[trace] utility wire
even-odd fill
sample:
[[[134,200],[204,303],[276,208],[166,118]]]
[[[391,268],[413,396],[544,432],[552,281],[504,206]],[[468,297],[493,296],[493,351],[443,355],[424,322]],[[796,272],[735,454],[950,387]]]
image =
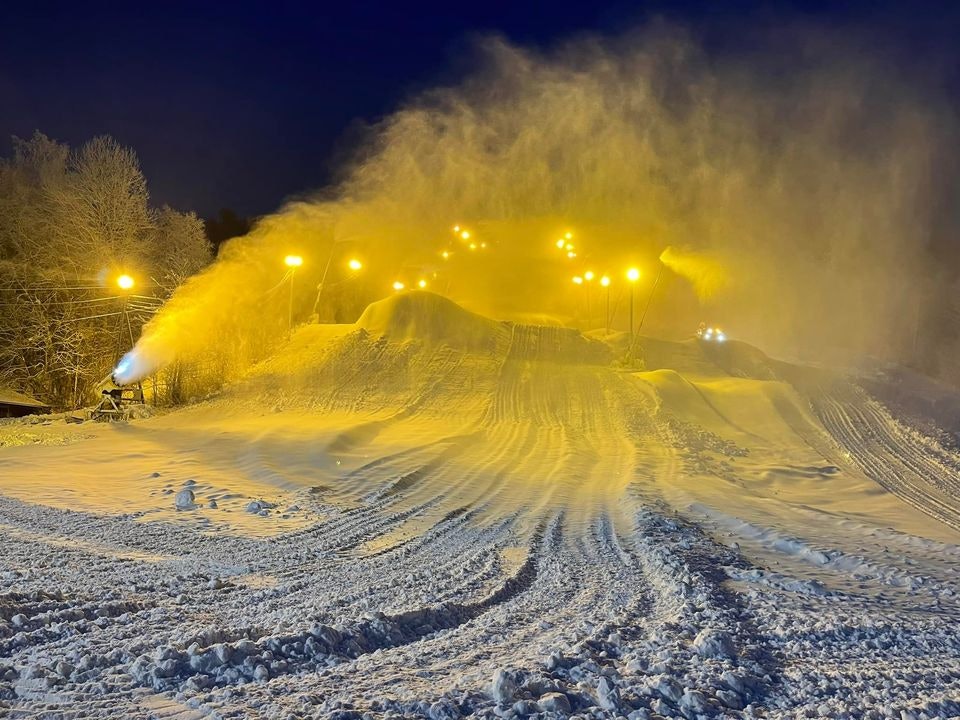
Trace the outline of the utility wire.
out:
[[[7,286],[0,286],[0,290],[46,291],[75,290],[103,290],[104,286],[99,285],[85,286],[67,286],[45,285],[9,285]]]
[[[119,311],[97,315],[80,317],[76,318],[65,318],[60,320],[60,322],[75,322],[79,321],[95,319],[99,318],[116,316],[123,314]]]
[[[52,285],[4,285],[0,287],[0,291],[7,290],[51,291],[70,290],[102,290],[109,286],[103,285],[72,285],[68,286]],[[158,283],[146,282],[139,282],[137,286],[144,287],[158,287]]]
[[[109,296],[111,297],[80,300],[50,301],[39,301],[34,298],[29,298],[19,302],[0,302],[0,306],[13,306],[36,305],[48,306],[59,305],[78,305],[94,303],[99,303],[117,300],[120,296]]]

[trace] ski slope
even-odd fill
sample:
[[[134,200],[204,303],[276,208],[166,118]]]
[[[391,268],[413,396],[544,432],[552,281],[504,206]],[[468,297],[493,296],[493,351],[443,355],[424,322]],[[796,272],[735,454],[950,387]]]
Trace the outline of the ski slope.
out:
[[[587,716],[598,717],[957,717],[960,697],[960,500],[957,452],[913,427],[838,373],[776,362],[743,343],[711,345],[640,339],[641,364],[621,366],[622,348],[563,328],[505,324],[469,313],[439,296],[415,291],[374,304],[355,325],[300,327],[284,347],[214,399],[151,419],[116,425],[3,423],[0,434],[0,713],[15,717],[334,717]],[[194,501],[175,505],[186,489]]]

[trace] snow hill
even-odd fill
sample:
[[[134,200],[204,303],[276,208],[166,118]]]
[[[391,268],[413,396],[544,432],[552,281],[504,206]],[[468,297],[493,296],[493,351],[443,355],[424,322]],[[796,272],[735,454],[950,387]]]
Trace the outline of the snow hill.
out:
[[[670,342],[640,337],[633,362],[622,363],[622,337],[609,344],[569,329],[499,322],[473,314],[437,295],[412,291],[373,304],[356,324],[300,326],[279,350],[215,399],[127,426],[0,424],[0,530],[7,550],[0,562],[0,701],[20,716],[73,712],[116,717],[529,717],[957,717],[960,713],[960,643],[952,624],[960,612],[960,459],[943,437],[899,414],[842,373],[780,362],[743,343]]]

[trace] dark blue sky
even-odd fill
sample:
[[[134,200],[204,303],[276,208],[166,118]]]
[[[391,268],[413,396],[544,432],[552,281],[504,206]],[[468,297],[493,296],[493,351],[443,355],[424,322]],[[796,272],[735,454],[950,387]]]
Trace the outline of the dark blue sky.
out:
[[[802,19],[842,26],[875,26],[890,52],[916,63],[919,76],[935,64],[956,90],[958,14],[956,2],[759,2],[715,0],[660,2],[449,2],[442,4],[389,2],[297,3],[151,3],[99,3],[84,10],[79,3],[19,3],[17,9],[5,8],[0,33],[0,151],[8,155],[11,135],[28,136],[36,129],[75,146],[98,134],[109,134],[138,152],[154,201],[212,216],[222,206],[248,214],[262,214],[277,208],[285,197],[322,186],[329,178],[333,159],[354,119],[376,120],[415,91],[455,79],[472,35],[494,31],[522,44],[547,44],[560,37],[583,31],[619,32],[658,14],[693,26],[718,52],[736,52],[750,28]]]

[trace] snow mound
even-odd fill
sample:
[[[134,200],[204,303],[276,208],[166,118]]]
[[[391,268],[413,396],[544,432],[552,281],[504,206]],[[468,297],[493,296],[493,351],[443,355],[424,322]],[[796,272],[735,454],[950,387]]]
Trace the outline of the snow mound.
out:
[[[504,325],[466,310],[445,297],[427,291],[414,291],[396,295],[374,303],[367,307],[357,323],[357,327],[362,328],[372,335],[395,341],[418,340],[463,349],[492,351],[507,332]]]
[[[729,340],[723,343],[709,342],[698,342],[705,357],[732,376],[762,380],[774,380],[779,378],[775,371],[776,363],[759,349],[745,342],[734,340]]]

